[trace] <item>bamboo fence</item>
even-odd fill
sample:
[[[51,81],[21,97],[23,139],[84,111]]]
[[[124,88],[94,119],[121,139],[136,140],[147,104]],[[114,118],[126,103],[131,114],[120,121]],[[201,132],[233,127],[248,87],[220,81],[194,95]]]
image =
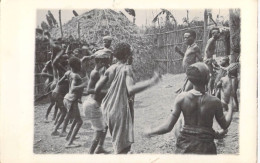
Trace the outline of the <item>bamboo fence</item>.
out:
[[[186,51],[187,45],[185,45],[183,35],[187,29],[191,29],[195,31],[197,35],[196,42],[200,48],[201,50],[201,54],[203,57],[204,53],[204,49],[206,41],[203,41],[204,26],[198,26],[194,27],[193,27],[175,30],[161,33],[151,34],[147,34],[154,39],[155,45],[156,46],[155,50],[157,54],[156,58],[154,59],[155,63],[155,68],[159,73],[164,74],[168,73],[175,74],[184,73],[184,71],[182,67],[182,56],[181,56],[176,52],[175,51],[175,46],[177,46],[184,52]],[[226,50],[225,49],[225,43],[223,39],[219,39],[216,43],[216,49],[215,53],[217,57],[225,55]]]

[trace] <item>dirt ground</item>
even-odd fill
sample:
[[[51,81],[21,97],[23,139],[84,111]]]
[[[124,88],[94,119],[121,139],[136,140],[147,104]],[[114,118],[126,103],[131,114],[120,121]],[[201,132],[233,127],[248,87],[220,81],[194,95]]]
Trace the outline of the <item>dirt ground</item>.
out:
[[[142,133],[148,126],[156,126],[162,123],[169,114],[176,95],[174,91],[181,87],[184,79],[184,74],[174,75],[167,75],[163,76],[163,80],[160,84],[135,96],[135,118],[134,122],[135,128],[134,132],[135,136],[135,142],[132,147],[131,153],[154,153],[158,154],[169,153],[174,153],[175,147],[175,140],[173,132],[149,139],[142,137]],[[93,134],[93,131],[89,123],[85,121],[78,134],[79,138],[74,142],[81,144],[81,147],[68,149],[65,148],[66,141],[64,137],[50,136],[54,126],[53,122],[47,123],[44,122],[44,117],[49,103],[44,104],[36,104],[34,112],[34,153],[39,154],[75,153],[87,153],[89,149]],[[215,141],[217,148],[217,154],[239,154],[239,113],[235,111],[227,136],[222,140]],[[105,143],[105,148],[112,151],[112,146],[110,134],[108,132]],[[215,121],[213,127],[215,129],[219,128]],[[53,109],[48,118],[51,119],[53,115]],[[81,111],[81,105],[79,105],[80,109]],[[69,125],[67,131],[70,127]]]

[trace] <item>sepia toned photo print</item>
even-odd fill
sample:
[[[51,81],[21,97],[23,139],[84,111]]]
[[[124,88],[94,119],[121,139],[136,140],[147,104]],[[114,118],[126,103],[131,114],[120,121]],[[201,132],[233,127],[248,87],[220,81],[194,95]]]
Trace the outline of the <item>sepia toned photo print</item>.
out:
[[[240,54],[241,8],[225,8],[177,9],[172,8],[144,9],[127,8],[119,9],[73,9],[37,9],[36,13],[34,75],[34,117],[33,154],[186,154],[209,155],[223,154],[240,155],[240,141]]]

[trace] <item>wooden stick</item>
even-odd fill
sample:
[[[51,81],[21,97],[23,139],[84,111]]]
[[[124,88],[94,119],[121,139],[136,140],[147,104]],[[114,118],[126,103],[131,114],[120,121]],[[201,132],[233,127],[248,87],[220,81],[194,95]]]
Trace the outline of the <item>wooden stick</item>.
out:
[[[77,27],[78,35],[78,39],[80,42],[80,23],[78,19],[77,23]]]
[[[203,41],[203,49],[201,50],[204,50],[208,39],[207,38],[207,32],[208,20],[208,16],[207,9],[205,9],[204,14],[204,26]]]
[[[61,38],[63,38],[63,32],[62,28],[61,15],[61,10],[59,10],[59,20],[61,33]]]

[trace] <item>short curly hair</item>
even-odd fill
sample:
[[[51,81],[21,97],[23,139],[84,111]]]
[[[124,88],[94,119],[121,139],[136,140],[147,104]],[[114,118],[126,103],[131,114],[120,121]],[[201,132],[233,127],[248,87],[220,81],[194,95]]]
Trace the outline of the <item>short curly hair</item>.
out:
[[[113,55],[116,59],[121,60],[126,60],[131,54],[131,48],[129,44],[124,42],[122,42],[117,44],[116,43],[114,50]]]
[[[185,33],[189,33],[191,37],[192,36],[195,40],[196,38],[196,32],[193,30],[189,29],[185,31]]]
[[[81,71],[81,62],[79,58],[75,57],[71,57],[69,60],[69,65],[72,69],[73,71],[77,72]]]

